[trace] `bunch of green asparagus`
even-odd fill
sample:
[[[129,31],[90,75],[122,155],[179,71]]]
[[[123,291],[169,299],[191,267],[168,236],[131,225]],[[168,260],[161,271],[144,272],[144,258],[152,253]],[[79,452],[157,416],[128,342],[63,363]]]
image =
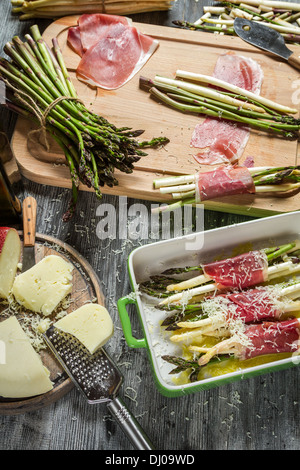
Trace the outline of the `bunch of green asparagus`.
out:
[[[154,147],[169,141],[163,137],[149,141],[138,142],[135,138],[143,133],[143,130],[133,130],[127,127],[118,128],[103,117],[89,111],[79,99],[64,62],[57,38],[52,38],[53,45],[51,49],[41,36],[38,26],[34,25],[30,30],[30,34],[26,34],[24,42],[17,36],[5,45],[4,50],[11,60],[0,58],[0,79],[5,85],[5,91],[0,102],[9,109],[35,122],[46,132],[50,133],[63,150],[69,167],[72,184],[72,198],[67,212],[64,216],[64,220],[69,220],[74,212],[80,183],[94,189],[97,196],[101,198],[101,188],[105,185],[112,187],[119,183],[114,173],[115,169],[127,173],[133,173],[134,163],[147,154],[141,149],[147,147]]]

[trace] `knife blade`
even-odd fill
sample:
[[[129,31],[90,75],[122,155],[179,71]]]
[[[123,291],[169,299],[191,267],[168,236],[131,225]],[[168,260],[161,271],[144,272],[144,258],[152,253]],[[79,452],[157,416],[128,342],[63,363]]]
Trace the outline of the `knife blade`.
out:
[[[300,69],[300,56],[294,52],[287,48],[283,36],[275,30],[269,27],[244,18],[235,18],[234,23],[234,29],[237,35],[246,42],[265,51],[272,53],[287,61],[289,64],[297,69]]]
[[[26,271],[35,265],[35,246],[36,224],[36,210],[37,204],[35,198],[31,196],[25,198],[23,202],[23,249],[22,268],[22,272]]]

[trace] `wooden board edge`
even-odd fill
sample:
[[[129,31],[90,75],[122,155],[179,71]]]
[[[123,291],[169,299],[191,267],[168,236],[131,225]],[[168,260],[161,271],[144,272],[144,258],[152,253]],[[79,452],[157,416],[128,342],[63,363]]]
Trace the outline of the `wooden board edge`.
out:
[[[30,412],[39,410],[48,406],[56,402],[65,396],[74,388],[74,384],[70,378],[65,378],[67,379],[54,389],[41,395],[34,397],[17,401],[9,401],[0,403],[0,415],[7,416],[24,414]]]

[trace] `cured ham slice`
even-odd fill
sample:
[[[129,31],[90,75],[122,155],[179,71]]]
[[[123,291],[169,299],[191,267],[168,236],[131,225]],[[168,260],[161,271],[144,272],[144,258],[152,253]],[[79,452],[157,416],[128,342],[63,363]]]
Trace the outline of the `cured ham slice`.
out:
[[[217,120],[213,118],[206,118],[202,124],[198,124],[194,131],[190,146],[203,149],[203,152],[200,152],[194,155],[195,160],[201,164],[211,165],[223,163],[236,163],[241,156],[247,143],[249,135],[249,129],[228,121],[222,120]]]
[[[80,31],[82,46],[84,52],[94,45],[102,38],[107,35],[111,26],[120,24],[124,26],[131,25],[132,21],[128,18],[123,16],[100,14],[84,14],[79,17],[78,22],[78,26]]]
[[[78,26],[68,28],[68,33],[67,40],[68,44],[76,53],[82,57],[85,51],[95,44],[100,38],[104,36],[112,24],[117,24],[130,25],[132,21],[130,18],[115,15],[97,14],[82,14],[78,20]]]
[[[283,309],[277,301],[276,303],[276,297],[272,291],[272,290],[261,288],[263,289],[253,289],[248,291],[230,294],[225,297],[235,308],[231,310],[229,306],[228,319],[240,319],[246,323],[253,323],[268,319],[279,319],[283,312]]]
[[[137,73],[153,53],[157,46],[157,42],[151,41],[147,42],[145,38],[139,34],[136,28],[132,27],[126,27],[119,24],[111,26],[107,35],[102,38],[93,46],[85,52],[77,68],[77,77],[81,80],[93,86],[99,86],[106,89],[116,89],[123,85]]]
[[[296,317],[295,319],[278,322],[264,322],[260,324],[248,326],[245,332],[245,335],[251,343],[248,347],[245,347],[241,353],[241,359],[247,359],[267,354],[290,353],[298,351],[299,347],[299,321]]]
[[[249,128],[240,124],[225,120],[207,117],[203,122],[198,124],[195,128],[190,143],[191,147],[200,149],[194,157],[198,163],[205,164],[236,163],[241,156],[247,143],[249,136]],[[254,93],[259,94],[263,76],[262,71],[258,63],[251,59],[232,54],[225,54],[218,57],[213,76],[217,78]]]
[[[69,45],[76,53],[82,57],[84,53],[83,47],[82,46],[80,30],[79,26],[74,26],[76,27],[69,27],[68,32],[67,41]]]
[[[261,283],[267,281],[267,276],[268,262],[267,257],[264,251],[252,251],[235,257],[203,265],[203,270],[204,274],[213,280],[216,284],[218,289],[224,289],[233,288],[244,289]]]
[[[157,40],[154,40],[150,37],[139,32],[136,28],[131,25],[131,20],[125,17],[115,15],[97,14],[85,14],[80,17],[78,21],[78,26],[69,29],[68,36],[68,43],[71,48],[81,56],[81,60],[77,68],[77,78],[82,81],[93,86],[99,87],[110,90],[118,88],[123,85],[133,77],[143,66],[155,51],[159,44]]]
[[[224,165],[208,172],[198,173],[196,179],[196,188],[195,199],[197,203],[202,201],[230,195],[250,193],[255,193],[255,186],[251,175],[247,167],[232,167]]]

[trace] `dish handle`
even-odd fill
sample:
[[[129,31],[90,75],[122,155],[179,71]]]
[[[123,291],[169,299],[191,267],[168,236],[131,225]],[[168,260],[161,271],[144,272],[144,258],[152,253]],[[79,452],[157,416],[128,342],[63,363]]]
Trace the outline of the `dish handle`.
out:
[[[119,299],[117,303],[118,310],[123,330],[126,341],[129,347],[136,348],[146,348],[147,346],[145,338],[139,339],[132,337],[132,331],[130,319],[127,310],[127,304],[135,304],[137,308],[137,303],[135,300],[125,296],[125,297]]]

